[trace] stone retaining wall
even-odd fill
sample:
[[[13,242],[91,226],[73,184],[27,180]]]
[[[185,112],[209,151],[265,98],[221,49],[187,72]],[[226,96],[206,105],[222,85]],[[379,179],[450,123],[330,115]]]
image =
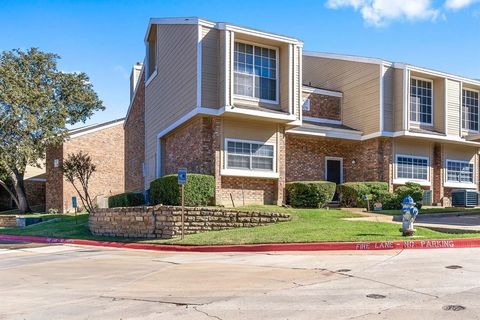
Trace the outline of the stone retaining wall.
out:
[[[16,221],[16,216],[14,215],[0,215],[0,227],[9,228],[13,228],[17,226]]]
[[[181,234],[181,208],[170,206],[156,206],[154,207],[136,207],[118,208],[98,209],[89,215],[89,227],[92,234],[103,236],[111,236],[135,238],[158,238],[167,239]],[[220,230],[243,227],[252,227],[280,222],[289,221],[291,217],[287,214],[255,211],[247,212],[223,208],[197,208],[187,207],[185,210],[185,234],[189,234],[215,230]]]

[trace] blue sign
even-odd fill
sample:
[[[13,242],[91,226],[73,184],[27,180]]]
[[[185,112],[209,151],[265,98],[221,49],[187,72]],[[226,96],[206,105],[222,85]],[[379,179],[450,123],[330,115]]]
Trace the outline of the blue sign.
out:
[[[72,206],[73,208],[77,208],[77,198],[74,196],[72,196]]]
[[[186,185],[187,181],[187,169],[185,168],[179,168],[178,171],[178,184],[181,185]]]

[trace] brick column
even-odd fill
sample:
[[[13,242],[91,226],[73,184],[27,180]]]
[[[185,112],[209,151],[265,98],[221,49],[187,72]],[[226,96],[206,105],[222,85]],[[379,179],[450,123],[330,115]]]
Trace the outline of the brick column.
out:
[[[286,180],[285,176],[286,160],[285,154],[286,150],[285,141],[285,127],[279,124],[277,129],[278,135],[278,141],[277,164],[277,168],[279,176],[276,188],[276,201],[277,205],[281,206],[281,205],[285,204],[285,184]]]
[[[432,198],[433,203],[440,203],[444,195],[442,173],[443,169],[442,168],[443,159],[442,158],[442,145],[436,143],[433,147],[433,157],[432,161],[433,173],[433,200]]]
[[[215,204],[218,205],[220,204],[221,180],[221,173],[220,175],[221,167],[221,150],[222,128],[222,119],[216,117],[212,119],[212,148],[214,156],[213,168],[216,186],[215,191]]]

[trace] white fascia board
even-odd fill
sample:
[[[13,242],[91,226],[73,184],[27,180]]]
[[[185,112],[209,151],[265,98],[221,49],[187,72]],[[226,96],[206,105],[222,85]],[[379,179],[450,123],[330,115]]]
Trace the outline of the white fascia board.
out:
[[[272,112],[265,111],[246,109],[240,107],[226,106],[225,109],[225,113],[234,113],[248,115],[256,116],[266,118],[281,120],[286,120],[295,121],[296,119],[295,115],[291,114],[287,115],[271,113]]]
[[[262,178],[273,179],[278,179],[279,177],[279,173],[277,172],[267,172],[251,170],[231,169],[221,169],[220,175],[224,176],[228,176],[249,177]]]
[[[161,131],[157,134],[157,139],[158,139],[164,136],[173,130],[189,120],[195,116],[200,114],[207,115],[211,115],[218,116],[224,113],[225,112],[225,108],[216,109],[212,108],[202,107],[197,107],[192,110],[180,118],[178,119],[166,128]]]
[[[125,122],[125,119],[123,119],[123,120],[106,125],[96,127],[90,130],[82,131],[84,132],[74,133],[70,134],[69,137],[71,139],[79,137],[84,135],[89,134],[102,130],[119,125],[121,125],[123,126]]]
[[[242,27],[226,23],[217,23],[216,27],[221,30],[226,30],[249,35],[276,41],[291,43],[296,45],[303,46],[303,42],[297,39],[281,35],[275,34],[270,33],[258,30]]]
[[[302,89],[303,92],[312,93],[329,96],[338,97],[343,97],[343,93],[341,92],[334,91],[316,88],[304,85],[303,84]]]
[[[286,130],[286,133],[289,133],[305,135],[315,136],[331,138],[335,138],[351,140],[358,140],[358,141],[362,140],[362,138],[360,134],[354,134],[347,132],[339,130],[333,130],[318,132],[299,130],[299,128],[296,128],[292,129]]]
[[[460,76],[440,71],[415,66],[406,64],[405,67],[409,70],[429,75],[434,76],[442,77],[454,80],[459,81],[478,86],[480,86],[480,81],[473,79],[467,78]]]
[[[362,136],[362,140],[366,140],[378,137],[400,137],[400,136],[421,138],[440,141],[446,141],[459,144],[471,145],[472,146],[480,147],[480,142],[474,142],[452,135],[442,135],[442,136],[431,134],[425,133],[421,133],[406,131],[398,131],[394,132],[384,131],[382,132],[377,132],[369,134]]]
[[[332,124],[341,125],[342,123],[343,122],[339,120],[335,120],[320,118],[310,117],[304,116],[303,119],[305,121],[307,121],[322,124],[320,123]]]
[[[372,64],[376,64],[391,63],[382,59],[357,56],[340,54],[329,53],[321,52],[308,51],[304,51],[303,54],[304,56],[313,57],[332,59],[348,61],[366,63]]]

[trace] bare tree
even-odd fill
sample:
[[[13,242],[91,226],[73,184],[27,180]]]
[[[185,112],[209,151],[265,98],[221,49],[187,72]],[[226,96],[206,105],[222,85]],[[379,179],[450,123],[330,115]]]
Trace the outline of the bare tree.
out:
[[[88,188],[89,181],[92,175],[96,170],[96,166],[92,162],[91,157],[87,154],[81,151],[75,154],[68,154],[67,159],[63,162],[62,166],[62,170],[63,174],[67,180],[71,183],[77,192],[79,196],[83,206],[86,211],[90,213],[94,210],[95,206],[90,196]],[[79,188],[74,182],[78,181],[80,185],[81,191]]]

